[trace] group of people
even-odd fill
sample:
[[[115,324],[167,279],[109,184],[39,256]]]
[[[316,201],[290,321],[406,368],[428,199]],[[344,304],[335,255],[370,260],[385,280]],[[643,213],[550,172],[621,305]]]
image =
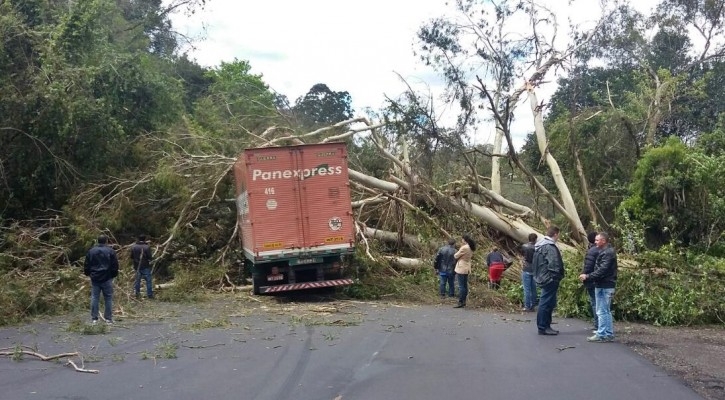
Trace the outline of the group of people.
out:
[[[541,239],[534,233],[530,234],[527,242],[520,247],[523,258],[522,279],[523,293],[523,311],[534,311],[538,304],[536,323],[539,335],[556,335],[560,332],[552,328],[552,315],[557,303],[557,297],[559,286],[565,275],[563,259],[557,243],[561,230],[554,225],[547,229],[545,236]],[[589,246],[581,273],[578,278],[587,290],[594,319],[593,336],[586,338],[591,342],[608,342],[613,340],[614,336],[611,305],[616,286],[618,265],[616,253],[610,242],[608,233],[603,232],[593,232],[588,235]],[[460,248],[455,248],[455,240],[451,239],[437,253],[434,264],[434,268],[440,277],[439,293],[441,297],[455,297],[454,280],[457,280],[459,291],[457,308],[465,307],[468,293],[468,276],[471,271],[471,260],[477,245],[469,235],[463,235]],[[495,247],[487,256],[487,264],[489,271],[489,288],[499,289],[502,275],[511,262]]]
[[[97,244],[89,250],[85,258],[84,273],[91,281],[91,324],[98,324],[100,297],[102,293],[104,300],[104,311],[103,318],[107,324],[113,324],[113,295],[114,291],[113,280],[118,274],[119,264],[116,252],[108,243],[108,236],[100,235],[97,239]],[[144,234],[140,235],[137,241],[130,247],[130,255],[135,273],[134,289],[136,297],[140,297],[140,287],[141,279],[145,279],[147,298],[153,299],[152,273],[151,268],[152,252]]]

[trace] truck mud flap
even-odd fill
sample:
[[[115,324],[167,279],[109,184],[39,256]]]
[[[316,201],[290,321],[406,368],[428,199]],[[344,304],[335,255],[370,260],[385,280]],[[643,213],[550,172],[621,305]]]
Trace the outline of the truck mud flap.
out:
[[[297,290],[312,289],[330,287],[351,285],[355,282],[351,279],[338,279],[334,280],[320,281],[278,285],[272,286],[264,286],[260,287],[260,293],[273,293]]]

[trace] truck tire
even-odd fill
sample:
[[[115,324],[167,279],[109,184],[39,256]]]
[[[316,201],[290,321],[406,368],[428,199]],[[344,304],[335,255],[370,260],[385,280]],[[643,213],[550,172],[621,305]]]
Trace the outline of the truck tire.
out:
[[[258,274],[253,274],[252,277],[253,294],[256,295],[260,295],[260,288],[265,282],[265,278],[262,276]]]

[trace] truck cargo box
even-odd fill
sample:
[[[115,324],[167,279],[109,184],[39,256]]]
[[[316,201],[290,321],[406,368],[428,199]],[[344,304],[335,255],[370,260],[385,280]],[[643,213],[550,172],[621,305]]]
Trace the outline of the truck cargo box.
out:
[[[348,176],[347,153],[345,143],[328,143],[280,147],[251,148],[244,151],[233,166],[236,183],[237,221],[245,257],[255,263],[277,260],[281,258],[311,257],[352,252],[355,237]]]

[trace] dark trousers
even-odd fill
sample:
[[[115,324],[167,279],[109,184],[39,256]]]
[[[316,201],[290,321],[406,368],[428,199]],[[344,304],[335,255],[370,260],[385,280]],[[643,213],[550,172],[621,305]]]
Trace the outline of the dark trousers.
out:
[[[458,282],[459,292],[459,299],[458,301],[459,305],[465,305],[466,303],[468,292],[468,274],[456,274]]]
[[[598,329],[598,319],[596,310],[596,306],[595,287],[591,286],[593,287],[586,287],[586,290],[589,296],[590,302],[593,318],[593,325],[594,329]]]
[[[557,295],[560,281],[554,281],[541,286],[541,292],[537,316],[537,326],[540,331],[551,329],[552,313],[557,304]]]

